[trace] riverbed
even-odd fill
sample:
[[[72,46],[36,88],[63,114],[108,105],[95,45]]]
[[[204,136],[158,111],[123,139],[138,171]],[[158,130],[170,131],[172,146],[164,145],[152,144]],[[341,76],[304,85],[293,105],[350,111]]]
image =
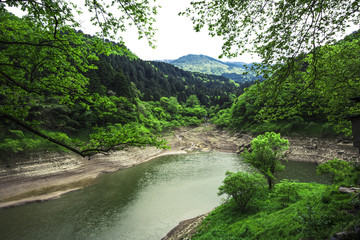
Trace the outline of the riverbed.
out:
[[[102,175],[91,185],[81,190],[67,194],[59,199],[40,203],[36,203],[0,210],[0,239],[15,240],[36,239],[40,240],[65,239],[105,239],[158,240],[165,236],[169,231],[181,221],[210,211],[221,203],[221,197],[217,197],[217,190],[225,176],[225,171],[249,171],[249,166],[241,161],[239,155],[231,153],[215,152],[208,152],[158,157],[149,162],[113,173]],[[323,182],[327,180],[315,175],[315,164],[302,162],[287,163],[287,170],[282,173],[281,178],[297,178],[302,181],[312,181]]]
[[[107,177],[106,173],[115,172],[122,168],[121,172],[141,166],[147,166],[149,160],[156,161],[158,156],[170,156],[176,154],[216,152],[224,152],[228,154],[238,153],[250,145],[253,136],[241,133],[233,134],[225,130],[220,129],[213,125],[208,124],[198,127],[183,127],[164,135],[172,150],[157,149],[153,147],[140,148],[130,148],[104,155],[97,155],[88,160],[70,153],[55,154],[51,153],[41,153],[26,159],[14,159],[10,164],[0,165],[0,208],[23,205],[15,208],[0,210],[1,219],[7,223],[14,223],[14,225],[4,225],[5,231],[22,232],[16,225],[31,224],[38,221],[44,223],[44,230],[47,222],[62,226],[61,232],[65,234],[68,230],[82,232],[82,230],[77,229],[78,216],[85,216],[85,219],[92,219],[93,215],[87,216],[86,213],[91,213],[91,208],[76,214],[72,212],[73,207],[81,205],[85,202],[96,202],[98,198],[91,198],[91,194],[83,201],[79,199],[72,200],[70,204],[61,205],[62,201],[87,191],[92,188],[98,186],[98,182]],[[335,139],[307,138],[306,137],[286,137],[290,143],[290,147],[286,154],[286,158],[290,160],[291,169],[295,169],[295,173],[291,173],[290,168],[283,172],[301,177],[300,181],[307,181],[303,175],[309,171],[313,172],[317,164],[336,158],[350,161],[359,159],[358,149],[352,146],[352,142]],[[181,221],[207,212],[210,207],[206,209],[199,207],[197,211],[186,216],[180,215],[170,224],[173,228]],[[64,218],[60,225],[52,220],[52,216],[60,216],[62,212],[69,212],[73,220]],[[102,226],[103,220],[95,217],[93,223],[89,225],[92,230],[97,226],[109,230],[107,226]],[[32,219],[36,214],[49,211],[51,218],[45,218]],[[36,206],[34,211],[24,215],[21,210],[29,206]],[[212,196],[218,201],[220,200],[216,195],[218,184],[212,184]],[[113,214],[103,210],[105,215],[115,216],[114,224],[116,224],[117,211]],[[47,210],[41,206],[56,204],[56,206]],[[49,239],[57,239],[58,235],[49,233]],[[98,236],[99,232],[90,234],[87,239]],[[312,171],[301,165],[305,161]],[[225,173],[221,173],[217,178],[222,179]],[[52,199],[60,198],[54,201],[42,202]],[[107,197],[106,191],[100,191]],[[81,239],[80,234],[74,239]],[[197,223],[202,218],[196,218]],[[13,214],[4,215],[12,211]],[[116,189],[122,189],[120,185]],[[153,223],[150,219],[147,223]],[[140,221],[141,225],[147,225]],[[160,199],[165,199],[162,195]],[[189,225],[187,221],[186,229]],[[139,224],[135,224],[137,228]]]
[[[26,158],[14,159],[6,164],[0,164],[0,208],[21,205],[31,202],[42,201],[57,198],[65,193],[80,189],[91,184],[101,174],[131,167],[148,161],[154,158],[164,155],[198,152],[217,151],[233,153],[238,153],[250,145],[253,136],[241,133],[234,134],[213,125],[205,124],[198,127],[183,127],[167,133],[163,136],[172,149],[168,150],[157,149],[153,147],[139,148],[128,148],[121,151],[112,152],[106,155],[98,154],[89,159],[69,153],[38,153]],[[338,139],[328,139],[297,137],[285,137],[290,141],[290,147],[286,154],[286,158],[292,161],[302,161],[320,163],[336,158],[348,161],[359,160],[358,148],[353,147],[351,142]]]

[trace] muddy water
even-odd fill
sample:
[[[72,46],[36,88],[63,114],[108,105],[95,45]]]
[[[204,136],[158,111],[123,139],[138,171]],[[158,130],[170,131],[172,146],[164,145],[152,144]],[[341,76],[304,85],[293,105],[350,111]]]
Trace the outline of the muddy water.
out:
[[[161,239],[170,230],[181,221],[210,211],[221,203],[221,198],[217,196],[217,188],[221,183],[227,170],[233,171],[248,170],[247,165],[241,162],[237,154],[212,152],[161,157],[146,163],[110,174],[105,174],[98,178],[95,184],[82,190],[67,194],[59,199],[41,203],[37,203],[6,209],[0,210],[0,239],[9,240],[29,239],[33,240],[72,239],[112,239],[141,240]],[[287,170],[292,176],[282,174],[281,178],[291,178],[303,171],[307,173],[304,181],[323,181],[319,179],[314,179],[314,165],[309,163],[296,163],[293,167],[290,163]]]

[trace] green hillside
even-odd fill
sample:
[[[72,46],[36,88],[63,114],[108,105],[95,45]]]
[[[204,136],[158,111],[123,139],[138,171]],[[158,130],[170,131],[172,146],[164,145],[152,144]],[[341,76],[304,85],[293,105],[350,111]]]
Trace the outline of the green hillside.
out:
[[[223,62],[205,55],[194,55],[190,54],[179,58],[179,59],[171,61],[167,61],[171,64],[181,68],[184,70],[189,71],[210,74],[227,77],[237,82],[241,82],[252,81],[257,79],[255,74],[250,73],[243,75],[248,71],[244,65],[246,64],[237,62],[235,63],[227,62]]]
[[[156,135],[163,131],[181,126],[198,125],[222,110],[231,107],[233,101],[253,82],[237,83],[221,76],[189,72],[167,63],[143,61],[130,52],[125,46],[93,36],[88,35],[70,28],[62,32],[49,33],[40,26],[32,26],[32,22],[25,18],[19,18],[0,8],[0,29],[7,29],[2,32],[0,44],[1,53],[0,64],[0,149],[2,156],[0,163],[35,152],[48,151],[71,151],[83,156],[90,156],[100,152],[106,152],[129,146],[154,145],[160,147],[166,147]],[[53,39],[54,44],[42,44]]]

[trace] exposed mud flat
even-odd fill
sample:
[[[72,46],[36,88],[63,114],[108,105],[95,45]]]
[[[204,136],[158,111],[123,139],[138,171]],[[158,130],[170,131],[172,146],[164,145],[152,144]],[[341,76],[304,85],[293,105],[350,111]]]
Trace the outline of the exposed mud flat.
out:
[[[76,190],[91,184],[94,179],[101,173],[113,172],[122,169],[137,165],[163,155],[185,153],[195,151],[217,151],[239,153],[249,146],[253,137],[246,134],[232,134],[225,130],[219,129],[212,125],[204,125],[196,128],[186,127],[180,128],[168,134],[164,137],[169,143],[171,150],[157,149],[153,147],[139,148],[129,148],[121,151],[113,152],[107,155],[100,154],[93,156],[90,160],[71,153],[50,153],[32,156],[25,160],[11,161],[10,166],[0,165],[0,208],[14,206],[36,201],[44,201],[49,199],[56,198],[67,192]],[[320,163],[335,158],[350,160],[359,158],[358,150],[351,145],[353,143],[327,139],[303,138],[293,138],[288,138],[291,146],[287,152],[287,159],[294,161],[308,161]]]
[[[286,137],[289,141],[290,145],[286,155],[287,160],[292,161],[302,161],[319,163],[319,164],[335,158],[341,159],[347,161],[356,161],[360,160],[360,156],[358,148],[353,147],[353,142],[333,139],[316,138],[294,137]]]
[[[108,155],[98,154],[88,159],[72,153],[43,153],[23,159],[14,160],[9,164],[0,166],[0,208],[21,205],[29,202],[40,201],[56,198],[67,192],[81,188],[88,185],[101,173],[113,172],[122,169],[137,165],[163,155],[176,154],[180,154],[195,151],[209,151],[214,150],[218,151],[233,152],[237,151],[236,137],[231,136],[228,132],[221,130],[217,130],[214,126],[204,125],[205,126],[194,128],[181,128],[170,133],[164,137],[172,148],[170,150],[156,149],[155,147],[137,148],[128,148],[124,150],[109,153]]]

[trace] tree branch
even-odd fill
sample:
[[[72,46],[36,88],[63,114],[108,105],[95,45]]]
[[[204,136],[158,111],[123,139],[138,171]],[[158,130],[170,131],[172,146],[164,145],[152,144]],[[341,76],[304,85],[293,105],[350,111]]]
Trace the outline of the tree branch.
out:
[[[90,156],[92,155],[87,155],[77,149],[70,146],[51,137],[44,134],[38,130],[34,128],[25,122],[10,115],[4,113],[0,113],[0,117],[6,118],[7,119],[13,122],[27,130],[34,134],[43,138],[47,140],[65,148],[73,152],[78,154],[83,157]]]

